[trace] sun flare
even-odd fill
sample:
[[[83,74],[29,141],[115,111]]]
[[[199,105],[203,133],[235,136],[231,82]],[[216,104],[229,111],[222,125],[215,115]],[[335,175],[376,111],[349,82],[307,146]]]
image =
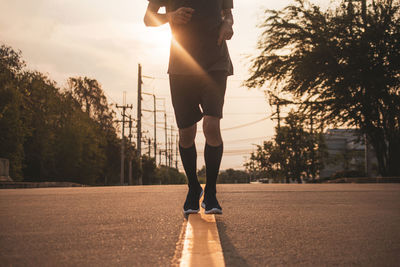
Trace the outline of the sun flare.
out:
[[[169,44],[170,46],[172,36],[170,28],[167,25],[165,28],[165,26],[158,29],[157,28],[157,32],[153,34],[153,40],[158,44],[169,47]]]
[[[168,25],[164,25],[164,26],[157,28],[151,28],[153,29],[145,34],[144,40],[152,49],[153,53],[156,53],[161,52],[163,55],[164,53],[169,54],[169,52],[172,36],[171,31]],[[158,52],[155,51],[156,49]]]

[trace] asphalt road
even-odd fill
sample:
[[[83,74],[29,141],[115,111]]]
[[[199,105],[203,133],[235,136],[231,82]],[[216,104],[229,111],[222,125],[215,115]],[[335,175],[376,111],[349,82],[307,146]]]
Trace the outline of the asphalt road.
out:
[[[183,219],[181,207],[186,195],[186,186],[153,186],[149,187],[116,187],[40,189],[5,189],[0,191],[0,266],[159,266],[169,266],[175,252],[175,248],[181,231]]]
[[[225,260],[227,266],[400,266],[400,184],[372,185],[343,184],[341,185],[250,185],[246,186],[232,185],[220,188],[219,193],[225,214],[217,218],[218,227]]]
[[[344,184],[337,185],[218,185],[219,198],[225,214],[216,218],[225,260],[227,266],[331,266],[336,265],[353,266],[398,266],[400,261],[400,184],[371,185]],[[0,190],[0,266],[169,266],[174,257],[176,245],[179,240],[183,221],[181,209],[185,196],[186,186],[60,188]]]

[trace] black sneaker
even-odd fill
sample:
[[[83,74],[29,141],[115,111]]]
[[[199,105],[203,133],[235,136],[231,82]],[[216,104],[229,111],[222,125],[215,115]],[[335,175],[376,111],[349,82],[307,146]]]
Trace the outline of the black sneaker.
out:
[[[222,209],[218,202],[218,201],[215,194],[211,194],[205,196],[203,201],[201,205],[205,210],[205,214],[222,214]]]
[[[184,215],[192,214],[197,213],[200,211],[199,205],[199,201],[203,194],[203,190],[201,187],[197,189],[193,189],[189,188],[189,190],[187,194],[186,200],[184,204],[183,211]]]

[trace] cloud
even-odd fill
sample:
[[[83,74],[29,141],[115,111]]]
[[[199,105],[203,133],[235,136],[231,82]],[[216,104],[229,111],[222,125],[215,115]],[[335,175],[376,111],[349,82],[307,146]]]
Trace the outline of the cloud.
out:
[[[49,73],[50,77],[55,79],[61,84],[66,77],[73,75],[87,75],[105,82],[111,89],[119,91],[134,79],[133,70],[137,67],[137,62],[144,61],[152,57],[157,57],[165,63],[168,59],[168,50],[164,48],[158,43],[151,41],[152,33],[144,27],[142,20],[146,4],[144,1],[129,1],[125,0],[111,1],[99,1],[89,0],[81,1],[53,0],[27,1],[0,1],[0,8],[2,12],[0,19],[0,34],[4,43],[21,50],[29,66],[40,71]],[[155,64],[152,64],[151,68],[161,68]]]

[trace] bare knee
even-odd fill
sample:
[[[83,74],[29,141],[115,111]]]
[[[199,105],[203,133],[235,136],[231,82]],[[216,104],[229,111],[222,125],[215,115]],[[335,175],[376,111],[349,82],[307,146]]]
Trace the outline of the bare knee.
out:
[[[192,146],[194,143],[195,138],[196,136],[197,126],[196,124],[192,126],[187,128],[181,129],[179,129],[179,142],[180,146],[184,148],[188,148]]]
[[[220,129],[220,118],[209,116],[204,116],[203,123],[203,130],[206,140],[207,144],[211,146],[218,146],[222,144],[222,139]]]

